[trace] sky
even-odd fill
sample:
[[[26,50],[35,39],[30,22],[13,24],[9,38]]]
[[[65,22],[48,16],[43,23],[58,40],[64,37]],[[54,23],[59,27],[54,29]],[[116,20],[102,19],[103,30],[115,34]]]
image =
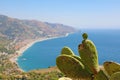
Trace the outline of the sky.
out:
[[[113,29],[116,28],[120,28],[120,0],[0,0],[0,14],[15,18],[22,19],[39,20],[39,21],[55,23],[61,23],[63,24],[72,26],[78,28],[109,28]]]

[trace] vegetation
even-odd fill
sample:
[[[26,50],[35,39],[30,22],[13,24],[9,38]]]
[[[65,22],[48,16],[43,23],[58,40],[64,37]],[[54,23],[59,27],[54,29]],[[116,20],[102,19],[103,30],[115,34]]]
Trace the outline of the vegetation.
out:
[[[15,73],[16,74],[20,72],[20,71],[17,66],[17,64],[11,62],[9,59],[8,55],[4,54],[0,54],[0,73],[6,75],[11,75]]]
[[[55,72],[43,73],[44,74],[33,72],[27,72],[29,73],[24,73],[17,75],[8,75],[0,74],[0,79],[5,80],[57,80],[63,75],[59,72]]]
[[[50,37],[62,36],[66,34],[67,33],[74,32],[75,30],[75,29],[69,26],[68,26],[61,24],[56,24],[45,22],[38,21],[34,20],[21,20],[13,18],[8,17],[3,15],[0,15],[0,80],[59,80],[57,79],[61,76],[63,76],[59,71],[55,71],[43,73],[40,73],[36,71],[24,72],[20,71],[20,70],[16,64],[11,62],[10,60],[12,53],[14,56],[14,53],[22,47],[26,45],[29,42],[33,40],[35,40],[39,38]]]
[[[28,39],[34,39],[42,37],[46,37],[57,36],[65,35],[67,33],[74,32],[75,30],[75,29],[69,26],[68,26],[61,24],[57,24],[56,22],[56,24],[45,22],[43,22],[35,20],[21,20],[13,18],[8,17],[3,15],[0,15],[0,35],[1,35],[8,38],[8,39],[12,39],[14,41],[15,39],[15,42],[22,41]]]
[[[45,22],[38,21],[34,20],[21,20],[13,18],[8,17],[3,15],[0,15],[0,53],[9,53],[7,54],[15,53],[16,50],[20,49],[20,47],[22,47],[27,44],[30,40],[34,40],[45,37],[45,38],[47,37],[51,37],[62,36],[66,34],[67,33],[74,32],[75,30],[75,29],[69,26],[68,26],[61,24],[57,24],[56,22],[56,24]]]
[[[16,64],[11,62],[9,59],[9,55],[3,54],[1,54],[0,57],[0,80],[58,80],[61,76],[62,78],[63,74],[57,70],[53,70],[49,72],[48,71],[44,72],[41,72],[41,70],[36,70],[28,72],[24,72],[20,70]]]
[[[15,51],[12,45],[10,47],[11,40],[10,40],[5,37],[1,37],[0,35],[0,53],[6,53],[10,54],[15,52]]]
[[[74,80],[120,80],[120,64],[113,62],[109,62],[111,61],[104,62],[103,67],[101,68],[98,63],[98,56],[96,47],[92,41],[87,39],[88,37],[89,36],[85,33],[82,35],[83,37],[82,45],[81,43],[78,47],[78,51],[80,55],[80,57],[74,54],[72,50],[68,47],[64,47],[61,52],[61,55],[57,57],[56,62],[57,66],[61,72],[62,72],[68,77],[69,77]]]

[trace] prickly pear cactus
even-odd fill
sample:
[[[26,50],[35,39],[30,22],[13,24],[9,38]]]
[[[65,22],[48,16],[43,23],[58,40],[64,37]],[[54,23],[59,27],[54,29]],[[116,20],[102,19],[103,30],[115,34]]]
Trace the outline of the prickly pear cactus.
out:
[[[74,52],[68,47],[64,47],[63,49],[62,47],[61,54],[69,55],[73,56],[74,54]]]
[[[88,37],[87,33],[85,33],[81,36],[83,37],[82,45],[81,43],[78,47],[78,51],[80,55],[80,57],[75,55],[73,51],[68,47],[64,47],[61,51],[61,55],[56,58],[56,64],[59,70],[63,73],[68,77],[72,79],[73,80],[120,80],[120,64],[113,62],[104,62],[103,67],[101,68],[99,68],[98,59],[98,54],[95,46],[93,42],[92,41],[87,39]]]
[[[83,35],[83,39],[85,39],[81,42],[83,43],[79,45],[78,48],[79,53],[81,58],[83,62],[83,64],[84,64],[88,67],[89,71],[93,74],[97,74],[99,71],[98,57],[98,54],[95,46],[93,42],[92,41],[87,39],[88,37],[88,36],[85,32]]]
[[[115,72],[117,73],[112,74],[110,78],[110,80],[120,80],[120,72]]]
[[[108,61],[110,62],[107,61],[106,63],[105,61],[103,65],[107,73],[111,76],[112,74],[116,72],[120,72],[120,64],[119,63]]]
[[[78,60],[78,56],[77,59],[69,55],[61,55],[57,57],[56,62],[57,66],[60,70],[62,72],[68,77],[72,78],[73,79],[82,79],[91,80],[91,74],[86,70],[84,65]]]

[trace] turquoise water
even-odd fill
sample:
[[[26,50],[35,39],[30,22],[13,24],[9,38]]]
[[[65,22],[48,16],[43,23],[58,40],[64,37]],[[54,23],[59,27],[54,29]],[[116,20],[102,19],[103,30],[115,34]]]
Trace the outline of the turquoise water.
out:
[[[17,61],[20,68],[21,68],[25,71],[33,70],[34,69],[38,69],[47,68],[51,66],[55,66],[56,64],[56,58],[60,53],[61,49],[65,46],[67,46],[71,48],[75,53],[76,54],[78,55],[77,47],[80,42],[81,44],[82,38],[81,34],[84,32],[87,32],[89,35],[89,39],[90,39],[94,42],[97,47],[99,58],[99,64],[101,64],[102,65],[104,61],[115,61],[120,63],[120,30],[81,30],[81,31],[71,34],[66,37],[57,38],[43,41],[39,42],[36,43],[25,51],[22,56],[19,57]]]

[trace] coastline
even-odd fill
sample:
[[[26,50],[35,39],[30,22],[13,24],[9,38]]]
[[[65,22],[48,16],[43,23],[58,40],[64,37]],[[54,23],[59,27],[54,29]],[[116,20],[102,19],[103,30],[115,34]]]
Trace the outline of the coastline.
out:
[[[16,64],[18,68],[18,70],[23,71],[21,72],[26,72],[21,68],[19,67],[21,66],[19,66],[17,61],[20,56],[22,56],[23,53],[29,48],[36,43],[39,42],[43,41],[57,38],[66,37],[70,34],[72,33],[66,33],[66,35],[62,36],[51,37],[47,37],[36,39],[38,40],[33,40],[29,42],[24,46],[22,47],[17,51],[16,52],[16,53],[9,57],[11,58],[9,59],[11,62]]]

